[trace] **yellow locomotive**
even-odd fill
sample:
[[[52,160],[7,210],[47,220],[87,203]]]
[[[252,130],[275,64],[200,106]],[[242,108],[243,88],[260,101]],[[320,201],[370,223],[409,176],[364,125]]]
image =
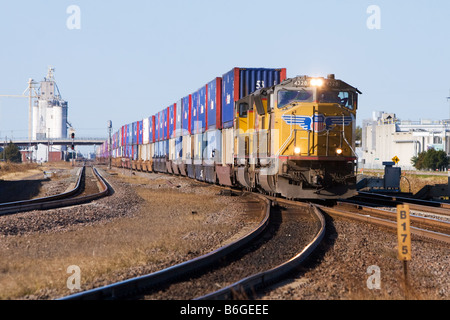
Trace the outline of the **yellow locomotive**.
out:
[[[269,88],[261,89],[243,98],[236,102],[235,132],[234,136],[235,164],[234,172],[238,183],[247,188],[257,188],[267,193],[281,195],[287,198],[298,199],[322,199],[345,198],[355,194],[356,186],[355,123],[359,90],[329,74],[327,78],[315,78],[304,76],[288,79],[279,84]]]

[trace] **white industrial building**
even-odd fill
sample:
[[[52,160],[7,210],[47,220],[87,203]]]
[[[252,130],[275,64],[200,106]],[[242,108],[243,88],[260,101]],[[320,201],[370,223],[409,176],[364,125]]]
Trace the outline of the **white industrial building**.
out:
[[[33,153],[33,159],[39,162],[63,160],[68,147],[52,145],[52,140],[67,138],[67,127],[68,103],[62,99],[54,77],[54,68],[50,67],[47,76],[40,82],[38,98],[35,102],[32,112],[32,140],[47,140],[48,144],[40,144],[37,149]]]
[[[361,148],[359,151],[359,167],[370,169],[381,169],[385,167],[381,164],[385,161],[391,161],[396,156],[399,160],[398,165],[405,170],[415,170],[411,162],[411,158],[431,148],[444,151],[450,156],[450,121],[422,120],[414,121],[397,119],[395,114],[382,112],[374,112],[372,119],[364,120],[362,127],[362,135]]]

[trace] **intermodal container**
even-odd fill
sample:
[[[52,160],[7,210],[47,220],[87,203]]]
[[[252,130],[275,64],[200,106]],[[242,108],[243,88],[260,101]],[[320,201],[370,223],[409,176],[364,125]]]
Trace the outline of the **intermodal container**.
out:
[[[132,159],[134,160],[138,160],[138,146],[136,145],[132,145]]]
[[[113,151],[115,149],[117,149],[118,145],[118,132],[115,132],[113,136],[112,147]]]
[[[182,99],[182,135],[189,135],[191,132],[191,108],[192,102],[191,95],[188,95]]]
[[[130,146],[132,145],[132,125],[131,123],[127,125],[127,145]]]
[[[173,104],[169,106],[169,138],[173,138],[175,137],[176,123],[176,115],[177,117],[176,110],[177,112],[176,104]]]
[[[167,140],[169,137],[169,115],[170,107],[166,107],[162,112],[163,112],[163,132],[164,140]]]
[[[191,94],[191,134],[195,134],[198,133],[198,127],[199,129],[198,121],[199,101],[199,91],[197,91]]]
[[[123,125],[122,130],[123,130],[122,141],[122,145],[124,148],[127,144],[127,125]]]
[[[155,114],[155,142],[160,140],[160,132],[159,128],[160,124],[160,112],[159,112]]]
[[[133,122],[132,125],[132,145],[138,144],[137,143],[137,122]]]
[[[182,129],[182,100],[180,100],[176,103],[175,114],[175,128],[174,137],[180,137],[182,134],[181,127]]]
[[[121,128],[121,144],[120,144],[123,148],[124,144],[125,146],[126,136],[125,132],[126,128],[124,124]]]
[[[209,129],[206,134],[206,150],[204,155],[204,159],[207,165],[212,165],[215,163],[221,163],[222,153],[222,131],[218,129],[214,130]]]
[[[153,143],[155,140],[155,117],[154,115],[149,117],[149,143]]]
[[[255,68],[234,68],[222,76],[222,128],[229,128],[233,126],[234,112],[234,102],[262,88],[270,87],[279,83],[286,79],[286,68],[277,69]]]
[[[159,143],[160,142],[156,141],[154,143],[154,151],[153,158],[157,158],[159,155]]]
[[[141,121],[138,121],[138,130],[137,143],[138,145],[142,145],[143,143],[143,120],[139,120]]]
[[[222,88],[222,78],[218,77],[212,81],[208,83],[207,88],[207,95],[208,99],[207,106],[208,111],[207,114],[207,130],[216,129],[221,129],[221,117],[222,107],[221,109],[222,101],[222,94],[221,96]]]
[[[206,131],[207,129],[207,85],[205,85],[198,90],[199,95],[198,112],[198,126],[197,131],[198,133],[202,133]]]
[[[158,112],[158,141],[162,141],[164,139],[163,128],[163,111],[159,111],[161,112]]]
[[[150,122],[150,118],[144,118],[142,121],[143,139],[142,143],[145,144],[151,143],[150,142],[150,132],[149,128]]]

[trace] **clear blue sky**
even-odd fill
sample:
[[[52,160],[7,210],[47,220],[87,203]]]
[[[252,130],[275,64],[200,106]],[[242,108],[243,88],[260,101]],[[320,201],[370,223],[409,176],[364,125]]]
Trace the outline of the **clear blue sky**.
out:
[[[449,105],[445,97],[450,96],[450,0],[413,1],[347,0],[290,1],[242,0],[109,1],[103,0],[18,0],[0,2],[0,94],[20,94],[26,89],[28,77],[42,81],[50,64],[56,68],[55,77],[63,98],[69,102],[69,119],[80,136],[107,136],[107,120],[112,120],[114,132],[122,125],[154,114],[234,67],[286,67],[288,78],[298,75],[325,76],[330,73],[363,91],[360,99],[358,125],[376,109],[395,113],[402,119],[449,119]],[[0,141],[6,136],[27,137],[28,117],[28,99],[0,98]],[[70,5],[78,5],[81,11],[80,30],[67,29],[66,22],[70,15],[66,11]],[[369,29],[366,23],[371,14],[366,11],[371,4],[380,7],[380,29]]]

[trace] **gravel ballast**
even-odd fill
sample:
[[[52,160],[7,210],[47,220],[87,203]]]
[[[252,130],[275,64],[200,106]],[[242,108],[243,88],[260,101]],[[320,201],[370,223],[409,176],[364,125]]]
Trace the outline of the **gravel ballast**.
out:
[[[163,269],[213,250],[242,234],[250,227],[259,223],[263,217],[250,217],[245,215],[245,206],[240,196],[220,196],[217,188],[194,180],[161,174],[132,173],[128,170],[116,169],[105,175],[115,190],[112,196],[84,205],[41,212],[36,211],[0,217],[0,299],[54,299],[72,293],[65,285],[69,274],[65,271],[69,265],[80,265],[82,278],[81,291]],[[404,299],[402,263],[397,258],[397,237],[395,233],[369,225],[344,219],[327,217],[327,233],[318,253],[309,258],[300,270],[285,282],[269,289],[260,299],[286,300],[395,299]],[[411,288],[408,292],[409,299],[433,299],[448,300],[450,296],[450,263],[449,246],[412,236],[412,261],[408,263],[408,277]],[[375,278],[374,270],[379,270],[380,288],[368,289],[368,280]],[[146,243],[138,246],[131,236],[139,237]],[[68,186],[59,182],[58,190]],[[51,180],[47,186],[51,190]]]
[[[284,283],[267,291],[261,299],[280,300],[343,300],[376,299],[388,300],[395,299],[424,299],[429,300],[442,299],[447,300],[450,296],[450,263],[449,246],[413,236],[412,240],[412,260],[408,264],[408,282],[410,287],[405,298],[403,270],[403,263],[397,259],[397,237],[396,233],[363,223],[344,219],[327,217],[327,233],[319,251],[312,255],[297,274]]]

